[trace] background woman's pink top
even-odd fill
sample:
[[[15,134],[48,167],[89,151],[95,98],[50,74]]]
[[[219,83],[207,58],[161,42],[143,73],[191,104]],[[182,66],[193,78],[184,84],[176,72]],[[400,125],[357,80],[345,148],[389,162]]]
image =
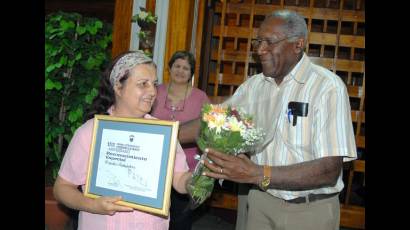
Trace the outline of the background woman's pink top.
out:
[[[167,88],[164,84],[160,84],[157,89],[157,97],[152,109],[151,115],[159,119],[166,120],[176,120],[182,123],[196,119],[200,117],[201,108],[204,103],[211,103],[205,92],[202,91],[197,88],[192,88],[191,94],[184,100],[180,101],[176,106],[176,110],[172,111],[170,107],[171,102],[168,98],[168,102],[166,104],[167,92]],[[198,152],[198,147],[190,147],[188,148],[184,148],[188,165],[191,172],[195,168],[197,161],[193,158]]]
[[[163,230],[167,230],[169,225],[169,218],[165,218],[135,210],[132,212],[116,212],[113,216],[96,214],[80,211],[79,216],[78,229],[81,230],[129,230],[140,229]],[[67,149],[59,172],[59,176],[68,181],[76,185],[81,185],[83,189],[86,182],[88,162],[91,144],[94,119],[91,119],[77,129]],[[174,168],[174,172],[184,172],[188,171],[186,160],[182,147],[178,143],[177,148]],[[153,119],[153,117],[147,114],[144,118]]]

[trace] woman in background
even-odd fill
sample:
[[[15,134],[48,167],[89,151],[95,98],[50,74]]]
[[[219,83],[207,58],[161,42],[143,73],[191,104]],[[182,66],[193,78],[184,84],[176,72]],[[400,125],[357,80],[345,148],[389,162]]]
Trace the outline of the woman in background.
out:
[[[205,92],[193,87],[192,82],[195,66],[195,60],[193,55],[187,51],[176,51],[173,55],[168,63],[170,74],[170,80],[169,84],[162,84],[157,87],[157,98],[151,111],[151,115],[159,119],[180,121],[180,123],[184,123],[199,118],[203,103],[211,103]],[[192,210],[188,209],[189,197],[178,192],[173,188],[171,192],[170,225],[170,230],[190,230],[192,225]],[[192,173],[197,163],[194,157],[199,151],[195,144],[183,146],[189,168]]]

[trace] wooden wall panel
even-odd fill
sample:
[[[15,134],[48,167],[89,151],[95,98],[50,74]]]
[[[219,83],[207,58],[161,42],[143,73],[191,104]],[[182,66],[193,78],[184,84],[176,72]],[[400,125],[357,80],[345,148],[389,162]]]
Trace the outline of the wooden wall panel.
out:
[[[150,12],[155,15],[156,0],[147,0],[146,3],[146,10]]]
[[[195,68],[194,79],[195,87],[198,87],[199,83],[200,71],[201,50],[202,52],[201,46],[202,48],[203,34],[205,24],[204,22],[205,16],[205,12],[206,0],[198,0],[198,18],[196,30],[195,51],[195,56],[196,64]]]
[[[133,0],[116,0],[115,4],[114,19],[113,31],[112,42],[112,56],[115,57],[121,53],[129,50],[131,35],[131,23],[133,4]]]

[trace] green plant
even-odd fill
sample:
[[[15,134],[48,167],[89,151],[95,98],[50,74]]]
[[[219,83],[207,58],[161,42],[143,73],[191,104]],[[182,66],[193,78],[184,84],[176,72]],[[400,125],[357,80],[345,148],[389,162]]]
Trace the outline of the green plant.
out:
[[[67,13],[62,11],[46,15],[45,28],[45,123],[45,165],[50,167],[52,171],[52,179],[55,179],[65,151],[70,140],[75,130],[83,123],[85,112],[91,104],[93,99],[98,94],[99,80],[103,69],[110,59],[110,53],[109,49],[112,39],[111,24],[105,24],[101,21],[95,18],[84,17],[77,13]]]
[[[153,13],[149,12],[148,12],[144,9],[146,8],[140,8],[140,12],[132,17],[132,21],[135,22],[137,21],[139,23],[145,23],[150,24],[148,23],[156,24],[157,20],[157,16],[151,14]]]
[[[155,36],[155,29],[158,17],[150,12],[147,12],[145,8],[141,7],[140,8],[140,12],[132,17],[131,21],[135,23],[137,23],[140,28],[140,32],[139,30],[138,35],[140,41],[139,48],[144,51],[144,52],[147,56],[152,57],[152,50],[154,46]]]

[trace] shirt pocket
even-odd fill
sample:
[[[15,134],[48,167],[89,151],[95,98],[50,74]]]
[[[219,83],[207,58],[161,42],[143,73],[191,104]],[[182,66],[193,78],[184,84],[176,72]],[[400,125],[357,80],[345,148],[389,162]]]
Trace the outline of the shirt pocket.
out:
[[[280,130],[282,138],[286,144],[289,148],[298,148],[310,146],[311,142],[311,138],[312,132],[311,126],[310,117],[292,116],[285,115],[282,117],[283,123],[282,130]],[[295,127],[293,124],[293,119],[297,119]]]

